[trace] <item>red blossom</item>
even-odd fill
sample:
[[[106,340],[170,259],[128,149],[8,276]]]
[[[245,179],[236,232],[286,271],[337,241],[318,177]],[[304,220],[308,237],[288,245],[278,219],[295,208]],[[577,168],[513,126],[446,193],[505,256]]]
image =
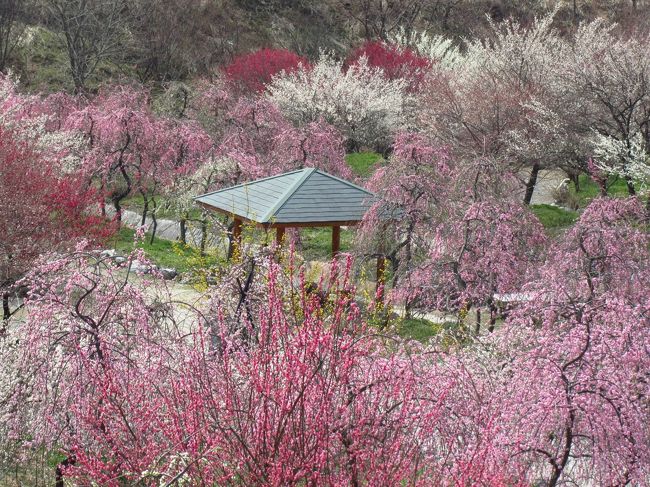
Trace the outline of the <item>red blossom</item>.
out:
[[[225,77],[238,88],[248,93],[257,93],[262,92],[273,77],[283,71],[289,73],[301,67],[308,68],[310,63],[306,59],[286,49],[278,49],[265,48],[238,56],[229,65],[224,68]]]
[[[358,63],[362,57],[365,57],[369,66],[381,69],[388,80],[402,79],[407,80],[410,91],[417,91],[422,83],[431,66],[431,61],[424,57],[417,55],[412,49],[396,45],[378,41],[369,41],[364,44],[353,51],[348,57],[346,61],[346,66],[352,66]]]

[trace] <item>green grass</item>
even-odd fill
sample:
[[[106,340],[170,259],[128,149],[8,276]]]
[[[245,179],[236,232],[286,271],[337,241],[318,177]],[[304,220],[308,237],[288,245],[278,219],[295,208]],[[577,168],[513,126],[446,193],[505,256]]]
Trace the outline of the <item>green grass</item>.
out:
[[[374,152],[358,152],[356,153],[351,153],[346,155],[346,161],[356,175],[365,178],[371,176],[377,165],[383,160],[382,155]]]
[[[570,210],[552,205],[544,204],[531,205],[530,208],[539,219],[549,234],[554,235],[558,234],[575,223],[579,216],[579,212]],[[591,200],[600,196],[600,187],[587,175],[583,174],[579,176],[579,183],[580,191],[576,191],[574,184],[570,184],[568,189],[573,200],[579,209],[583,209],[588,206]],[[608,196],[613,197],[628,197],[628,192],[626,182],[622,179],[618,177],[612,176],[609,181]]]
[[[425,342],[432,337],[440,333],[444,329],[444,325],[432,322],[422,318],[409,318],[407,319],[400,319],[397,326],[397,332],[400,337],[408,339],[414,339],[421,342]]]
[[[589,202],[600,195],[600,188],[588,175],[583,174],[579,176],[579,181],[580,191],[576,192],[574,184],[570,185],[570,191],[577,196],[578,201],[581,208],[588,206]],[[609,182],[608,195],[614,197],[624,197],[628,196],[628,191],[626,183],[623,179],[615,176],[611,176]]]
[[[185,272],[195,269],[200,269],[217,264],[217,258],[211,255],[201,257],[198,249],[175,242],[163,239],[155,238],[153,244],[149,243],[150,239],[148,234],[144,241],[138,242],[137,247],[144,250],[148,258],[160,267],[170,267],[175,269],[179,272]],[[114,248],[124,253],[128,253],[134,250],[134,230],[127,228],[122,228],[111,243]]]
[[[541,204],[537,205],[531,205],[530,207],[533,212],[538,218],[546,230],[551,230],[551,231],[564,229],[572,225],[576,220],[578,216],[577,212],[564,209],[556,206],[545,204]]]
[[[314,228],[301,228],[300,233],[302,245],[302,253],[305,259],[310,260],[331,260],[332,231],[331,227],[316,227]],[[350,250],[354,239],[354,230],[349,228],[345,229],[341,229],[340,244],[340,251],[345,252]]]
[[[149,243],[149,235],[136,246],[143,249],[148,257],[156,264],[161,267],[171,267],[180,272],[203,269],[217,264],[220,260],[209,251],[207,256],[201,257],[198,249],[190,246],[185,246],[177,242],[155,237],[153,244]],[[299,251],[306,260],[315,260],[328,261],[331,257],[331,228],[327,227],[320,228],[304,228],[300,229],[302,247]],[[134,250],[134,230],[124,227],[119,232],[109,244],[116,249],[126,254]],[[256,228],[244,229],[242,236],[247,241],[263,244],[270,244],[276,236],[272,233],[268,234],[261,230]],[[350,229],[341,229],[341,251],[350,250],[354,237],[354,231]]]

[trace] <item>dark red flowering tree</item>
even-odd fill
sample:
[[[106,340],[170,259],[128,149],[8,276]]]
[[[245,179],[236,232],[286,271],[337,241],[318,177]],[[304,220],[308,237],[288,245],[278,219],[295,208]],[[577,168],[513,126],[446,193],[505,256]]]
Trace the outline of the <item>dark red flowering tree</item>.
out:
[[[391,80],[400,79],[404,79],[408,84],[409,91],[417,91],[429,70],[431,66],[431,61],[427,58],[420,56],[410,48],[406,47],[379,41],[369,41],[357,48],[348,56],[345,65],[350,66],[357,64],[361,58],[365,58],[368,66],[381,69],[387,79]]]
[[[290,51],[283,49],[262,48],[256,51],[238,56],[223,70],[227,80],[244,93],[261,93],[273,77],[283,71],[289,73],[301,67],[308,68],[309,64],[308,60]]]
[[[4,128],[0,132],[0,188],[0,235],[0,291],[2,295],[4,320],[12,314],[9,301],[15,283],[34,263],[42,253],[69,249],[77,238],[101,241],[112,233],[113,228],[102,219],[88,212],[97,201],[97,196],[79,173],[63,173],[53,159],[44,157],[27,143],[17,140],[16,135]]]

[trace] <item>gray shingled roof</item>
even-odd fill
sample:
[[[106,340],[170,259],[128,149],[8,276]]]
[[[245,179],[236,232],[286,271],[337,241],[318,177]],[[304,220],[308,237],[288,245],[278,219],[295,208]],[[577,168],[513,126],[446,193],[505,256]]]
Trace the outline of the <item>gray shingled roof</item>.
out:
[[[254,222],[266,224],[298,224],[360,221],[375,200],[375,195],[356,185],[313,168],[306,168],[242,184],[199,196],[195,200],[204,205]]]

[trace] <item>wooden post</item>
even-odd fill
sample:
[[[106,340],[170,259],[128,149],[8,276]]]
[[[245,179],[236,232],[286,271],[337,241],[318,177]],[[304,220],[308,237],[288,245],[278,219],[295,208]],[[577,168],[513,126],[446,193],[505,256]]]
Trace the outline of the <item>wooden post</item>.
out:
[[[276,238],[275,240],[276,246],[280,247],[282,245],[285,233],[285,228],[283,227],[277,227],[276,230]]]
[[[377,257],[376,280],[376,291],[377,299],[379,303],[383,303],[384,292],[383,289],[380,293],[380,286],[385,285],[385,274],[386,260],[383,254],[381,254]]]
[[[233,228],[233,254],[236,258],[239,258],[239,254],[241,250],[241,240],[242,220],[238,218],[235,218]]]
[[[340,250],[340,226],[333,226],[332,229],[332,258],[336,257]]]

